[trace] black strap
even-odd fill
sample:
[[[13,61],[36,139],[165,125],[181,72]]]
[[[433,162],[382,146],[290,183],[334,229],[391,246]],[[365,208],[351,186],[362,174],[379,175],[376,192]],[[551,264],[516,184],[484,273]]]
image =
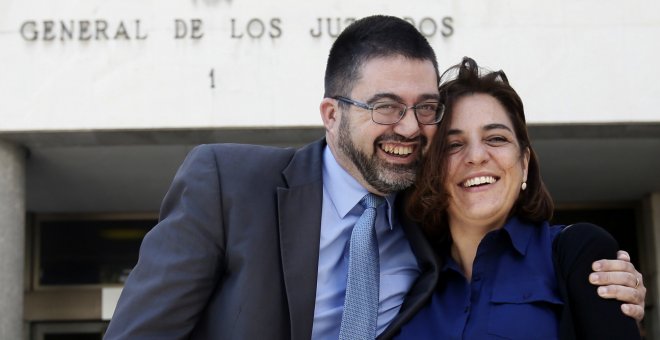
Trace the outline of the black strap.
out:
[[[559,292],[564,304],[561,311],[559,322],[559,338],[563,340],[576,340],[576,335],[572,315],[570,301],[567,287],[566,278],[570,269],[568,264],[561,260],[559,255],[564,251],[566,241],[561,241],[566,238],[566,237],[564,232],[573,225],[569,225],[564,227],[555,238],[552,245],[553,253],[553,262],[558,284]]]

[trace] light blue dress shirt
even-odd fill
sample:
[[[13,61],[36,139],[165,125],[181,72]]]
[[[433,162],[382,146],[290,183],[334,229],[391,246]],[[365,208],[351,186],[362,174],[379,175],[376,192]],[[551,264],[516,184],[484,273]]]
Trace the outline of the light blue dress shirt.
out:
[[[316,340],[338,339],[345,294],[348,263],[349,241],[353,227],[364,210],[358,202],[369,192],[338,164],[327,145],[323,157],[323,200],[317,286],[312,338]],[[396,195],[386,196],[387,204],[382,205],[377,209],[376,230],[379,245],[380,271],[379,314],[376,333],[380,334],[397,314],[406,294],[420,273],[416,259],[405,236],[403,229],[392,212]]]

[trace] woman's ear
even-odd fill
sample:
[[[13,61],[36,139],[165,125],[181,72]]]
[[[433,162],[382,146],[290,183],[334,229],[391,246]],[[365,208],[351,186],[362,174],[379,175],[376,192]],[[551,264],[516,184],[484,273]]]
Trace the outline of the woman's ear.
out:
[[[529,161],[531,156],[531,152],[529,147],[526,147],[523,152],[522,158],[523,174],[523,182],[527,182],[528,173]]]

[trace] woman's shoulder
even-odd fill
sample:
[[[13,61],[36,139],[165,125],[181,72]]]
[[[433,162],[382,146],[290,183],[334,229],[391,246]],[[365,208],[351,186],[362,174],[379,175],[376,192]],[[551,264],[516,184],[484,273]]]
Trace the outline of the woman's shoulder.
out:
[[[602,227],[589,223],[576,223],[561,228],[554,241],[553,248],[556,258],[561,269],[565,274],[576,269],[575,265],[589,267],[584,270],[590,270],[591,262],[600,259],[612,259],[616,258],[616,253],[619,248],[617,241]]]
[[[618,245],[615,239],[606,230],[599,226],[591,223],[581,222],[565,226],[552,226],[559,228],[557,234],[558,241],[570,248],[574,248],[578,246],[593,246],[614,247],[614,249],[618,249]]]

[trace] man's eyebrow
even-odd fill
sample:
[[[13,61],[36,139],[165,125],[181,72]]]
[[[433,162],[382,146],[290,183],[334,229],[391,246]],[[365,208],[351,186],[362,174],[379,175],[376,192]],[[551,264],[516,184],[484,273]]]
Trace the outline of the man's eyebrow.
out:
[[[402,102],[402,98],[399,96],[395,94],[391,93],[377,93],[367,100],[367,104],[371,104],[381,100],[382,99],[388,99],[393,101]]]
[[[368,105],[378,101],[382,99],[387,99],[401,103],[405,103],[404,102],[403,98],[393,93],[384,93],[377,93],[367,100]],[[418,97],[417,104],[428,100],[439,100],[439,95],[432,93],[426,93],[428,94],[423,94]]]
[[[508,130],[508,131],[513,133],[512,129],[507,126],[503,124],[498,123],[494,123],[492,124],[488,124],[483,127],[483,130],[487,131],[490,130],[499,129],[503,129]]]
[[[439,101],[440,97],[439,94],[435,93],[436,94],[424,94],[419,97],[418,102],[424,102],[422,101],[432,100]]]

